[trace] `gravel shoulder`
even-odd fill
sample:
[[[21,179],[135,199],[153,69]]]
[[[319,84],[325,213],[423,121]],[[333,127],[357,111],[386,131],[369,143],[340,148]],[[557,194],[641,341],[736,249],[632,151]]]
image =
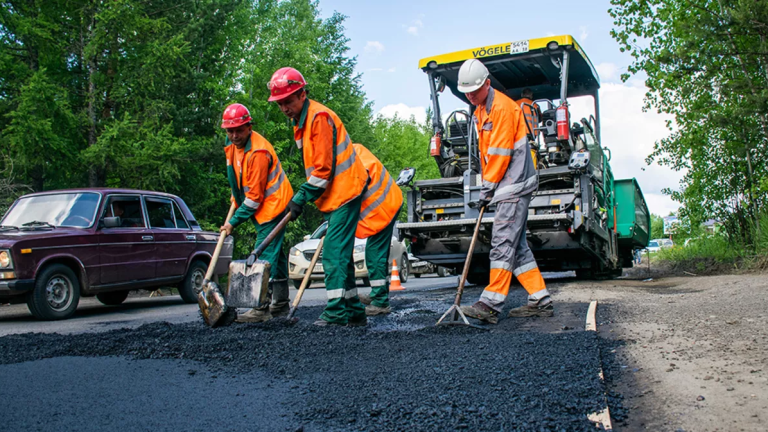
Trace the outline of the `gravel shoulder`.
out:
[[[768,409],[768,277],[754,274],[721,276],[656,278],[650,281],[626,280],[579,283],[579,290],[569,290],[563,295],[577,297],[586,295],[599,299],[598,324],[601,336],[608,341],[603,352],[610,392],[622,395],[625,409],[618,411],[616,430],[695,431],[765,431]]]

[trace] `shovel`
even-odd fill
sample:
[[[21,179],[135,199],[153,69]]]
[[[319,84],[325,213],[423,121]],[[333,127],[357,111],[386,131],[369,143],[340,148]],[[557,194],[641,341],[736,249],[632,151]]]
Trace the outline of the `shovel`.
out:
[[[283,218],[264,240],[249,256],[246,260],[238,260],[230,262],[228,284],[225,294],[226,304],[231,308],[255,308],[266,303],[269,293],[270,265],[268,261],[257,260],[270,243],[274,240],[285,227],[290,220],[291,215],[288,211]]]
[[[202,289],[198,295],[198,304],[205,323],[210,327],[214,327],[231,324],[236,319],[236,310],[228,308],[220,289],[217,283],[211,281],[224,241],[227,236],[226,232],[222,232],[220,236],[212,257],[202,285]],[[226,221],[230,220],[234,213],[236,206],[232,203],[227,216]]]
[[[298,318],[294,318],[295,313],[303,295],[305,289],[310,283],[310,277],[313,271],[321,253],[324,241],[324,235],[320,241],[314,253],[309,266],[305,274],[299,289],[289,312],[286,318],[291,324],[298,322]]]
[[[437,322],[436,325],[464,325],[480,329],[484,328],[470,323],[460,307],[462,297],[470,266],[471,261],[482,220],[486,207],[482,207],[479,214],[471,242],[469,248],[460,280],[454,303]]]

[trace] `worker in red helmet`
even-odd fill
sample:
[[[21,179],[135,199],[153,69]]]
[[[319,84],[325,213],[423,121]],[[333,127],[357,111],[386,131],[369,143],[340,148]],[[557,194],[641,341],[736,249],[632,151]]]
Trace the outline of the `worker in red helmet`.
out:
[[[293,195],[293,191],[273,146],[263,137],[252,130],[252,119],[247,108],[240,104],[232,104],[227,107],[223,114],[221,127],[225,129],[227,136],[225,148],[227,167],[227,175],[231,191],[231,200],[238,206],[232,218],[219,229],[230,235],[235,227],[249,220],[254,224],[257,234],[255,249],[271,233],[285,213],[288,203]],[[274,317],[287,314],[289,310],[289,292],[287,276],[287,258],[282,248],[285,229],[269,244],[259,258],[272,264],[269,285],[269,301],[239,316],[237,320],[241,322],[264,322]]]
[[[313,201],[328,223],[322,254],[327,298],[326,308],[315,324],[320,326],[335,325],[361,326],[367,324],[365,309],[359,299],[355,282],[353,256],[355,233],[360,213],[363,192],[368,180],[367,172],[353,149],[350,138],[342,121],[332,110],[313,100],[309,99],[305,88],[307,84],[301,73],[294,68],[286,67],[275,71],[268,85],[271,94],[268,100],[277,103],[282,112],[293,121],[295,142],[302,153],[306,179],[288,205],[294,220],[300,215],[305,204]]]

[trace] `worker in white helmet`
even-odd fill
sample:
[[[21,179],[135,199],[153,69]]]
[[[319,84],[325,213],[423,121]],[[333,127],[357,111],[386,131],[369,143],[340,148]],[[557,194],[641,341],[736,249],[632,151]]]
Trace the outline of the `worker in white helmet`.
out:
[[[552,316],[554,310],[551,298],[526,239],[526,226],[529,206],[533,192],[537,189],[538,181],[528,142],[525,116],[520,106],[501,92],[495,91],[491,86],[488,70],[482,62],[476,59],[470,59],[463,63],[458,73],[458,90],[466,95],[470,103],[476,106],[473,119],[478,131],[478,139],[483,181],[478,203],[478,207],[496,206],[491,241],[490,264],[490,282],[475,305],[462,307],[463,312],[468,316],[493,324],[497,323],[514,275],[528,293],[527,305],[510,310],[508,317]]]

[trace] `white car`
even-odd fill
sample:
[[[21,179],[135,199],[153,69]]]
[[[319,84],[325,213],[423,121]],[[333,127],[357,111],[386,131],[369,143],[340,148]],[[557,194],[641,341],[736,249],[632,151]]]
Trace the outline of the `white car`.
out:
[[[321,239],[327,231],[327,222],[323,222],[311,235],[305,236],[304,240],[290,249],[289,256],[289,278],[295,287],[299,288],[309,266],[314,253]],[[396,260],[399,271],[400,282],[406,282],[410,272],[409,262],[405,243],[397,239],[397,229],[394,229],[391,241],[389,263]],[[356,279],[362,279],[365,286],[370,286],[367,267],[365,263],[365,251],[366,239],[356,238],[353,255]],[[321,255],[310,277],[310,281],[319,281],[324,279],[324,272]],[[391,263],[387,268],[387,274],[390,275]]]

